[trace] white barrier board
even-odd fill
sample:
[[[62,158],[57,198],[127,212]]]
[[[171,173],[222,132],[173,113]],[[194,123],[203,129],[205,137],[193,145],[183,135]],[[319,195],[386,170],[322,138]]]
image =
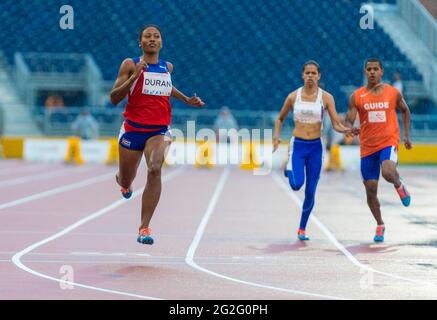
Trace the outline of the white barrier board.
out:
[[[68,148],[68,141],[65,139],[25,139],[24,143],[23,152],[23,158],[28,161],[39,162],[43,162],[58,163],[63,162],[66,156]]]
[[[85,163],[100,163],[105,164],[108,159],[110,145],[109,141],[82,140],[81,139],[80,145],[82,158]]]

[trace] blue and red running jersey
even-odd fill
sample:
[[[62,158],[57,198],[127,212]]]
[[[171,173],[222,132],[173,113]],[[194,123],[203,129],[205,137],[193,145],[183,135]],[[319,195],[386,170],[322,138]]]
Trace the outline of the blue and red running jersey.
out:
[[[128,102],[123,115],[125,119],[124,126],[126,132],[133,131],[142,131],[144,132],[156,130],[156,127],[169,126],[171,122],[171,108],[170,99],[172,88],[171,76],[167,67],[167,63],[163,60],[159,60],[157,64],[149,64],[143,71],[138,78],[132,85],[128,94]],[[140,61],[140,57],[133,58],[135,65]]]

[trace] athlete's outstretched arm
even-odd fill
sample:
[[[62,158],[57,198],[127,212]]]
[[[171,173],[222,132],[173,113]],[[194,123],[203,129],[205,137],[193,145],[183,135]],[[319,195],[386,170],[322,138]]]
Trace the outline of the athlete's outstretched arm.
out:
[[[283,123],[286,118],[288,114],[292,109],[294,105],[296,98],[296,91],[291,93],[290,93],[285,100],[285,101],[277,119],[275,122],[274,134],[273,145],[273,151],[274,153],[277,149],[279,145],[280,141],[280,131],[282,127]]]
[[[336,111],[336,108],[335,101],[332,95],[327,92],[323,92],[323,101],[328,111],[334,130],[341,133],[346,134],[352,134],[356,128],[350,128],[343,125]]]
[[[188,97],[180,91],[174,86],[172,88],[171,96],[177,99],[182,101],[188,105],[201,107],[205,105],[205,104],[195,93],[193,97]],[[165,62],[167,63],[167,67],[170,73],[173,71],[173,64],[169,62]]]
[[[206,104],[201,100],[202,99],[195,94],[191,97],[188,97],[185,95],[175,87],[173,86],[171,94],[171,96],[176,98],[191,106],[195,106],[200,107],[204,106]]]
[[[412,148],[412,144],[410,140],[409,139],[410,119],[410,110],[406,102],[401,93],[399,93],[397,99],[397,107],[402,113],[402,121],[404,132],[404,144],[406,148],[408,150]]]
[[[119,70],[118,76],[116,80],[110,95],[111,102],[115,105],[122,101],[128,93],[132,85],[140,75],[142,70],[148,66],[146,62],[142,60],[137,64],[135,65],[132,59],[125,59],[122,63]]]
[[[354,125],[358,111],[355,104],[355,93],[354,93],[349,97],[348,111],[345,118],[345,126],[350,128],[352,129]],[[356,128],[357,132],[354,132],[354,134],[358,134],[360,132]]]

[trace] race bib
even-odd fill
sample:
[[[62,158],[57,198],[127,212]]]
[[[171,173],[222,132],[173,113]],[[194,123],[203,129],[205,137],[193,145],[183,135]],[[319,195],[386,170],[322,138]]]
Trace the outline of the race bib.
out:
[[[369,123],[377,123],[386,122],[386,111],[371,111],[368,113],[368,117]]]
[[[169,73],[164,73],[144,72],[144,79],[142,91],[143,94],[159,96],[171,96],[172,86],[171,77]]]

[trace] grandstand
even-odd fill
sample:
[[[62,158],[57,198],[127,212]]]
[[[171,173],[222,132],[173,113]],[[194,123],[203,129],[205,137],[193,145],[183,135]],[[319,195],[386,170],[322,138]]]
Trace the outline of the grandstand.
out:
[[[346,111],[349,92],[363,83],[362,62],[369,56],[379,56],[386,64],[386,80],[390,81],[394,71],[400,70],[404,81],[407,85],[406,96],[414,111],[424,114],[435,112],[436,109],[423,85],[423,76],[414,63],[383,29],[377,21],[373,30],[363,30],[359,28],[361,0],[320,1],[316,0],[271,1],[255,0],[232,0],[210,1],[187,0],[137,1],[126,2],[113,0],[99,1],[73,0],[69,3],[75,10],[74,30],[60,30],[58,22],[60,16],[59,9],[64,3],[59,0],[38,1],[20,0],[4,0],[0,4],[0,48],[12,75],[21,61],[28,72],[47,76],[41,77],[33,92],[20,90],[29,79],[15,76],[16,85],[23,101],[30,107],[42,131],[48,134],[69,134],[66,124],[78,113],[78,109],[70,108],[71,115],[49,117],[44,114],[43,102],[50,90],[76,92],[67,104],[71,107],[91,106],[98,119],[107,123],[105,135],[114,135],[121,120],[119,109],[111,107],[108,101],[108,92],[117,74],[120,63],[124,58],[141,55],[137,44],[138,31],[144,24],[153,23],[161,25],[164,35],[164,47],[160,55],[175,64],[174,84],[187,93],[197,92],[208,105],[208,110],[195,113],[175,101],[174,122],[178,125],[189,119],[197,119],[201,125],[211,125],[217,109],[226,104],[231,108],[242,126],[255,127],[259,126],[272,127],[274,118],[288,92],[301,85],[301,66],[306,60],[315,59],[322,65],[322,85],[336,97],[338,111]],[[396,0],[381,0],[371,2],[396,7]],[[50,78],[55,84],[47,87]]]

